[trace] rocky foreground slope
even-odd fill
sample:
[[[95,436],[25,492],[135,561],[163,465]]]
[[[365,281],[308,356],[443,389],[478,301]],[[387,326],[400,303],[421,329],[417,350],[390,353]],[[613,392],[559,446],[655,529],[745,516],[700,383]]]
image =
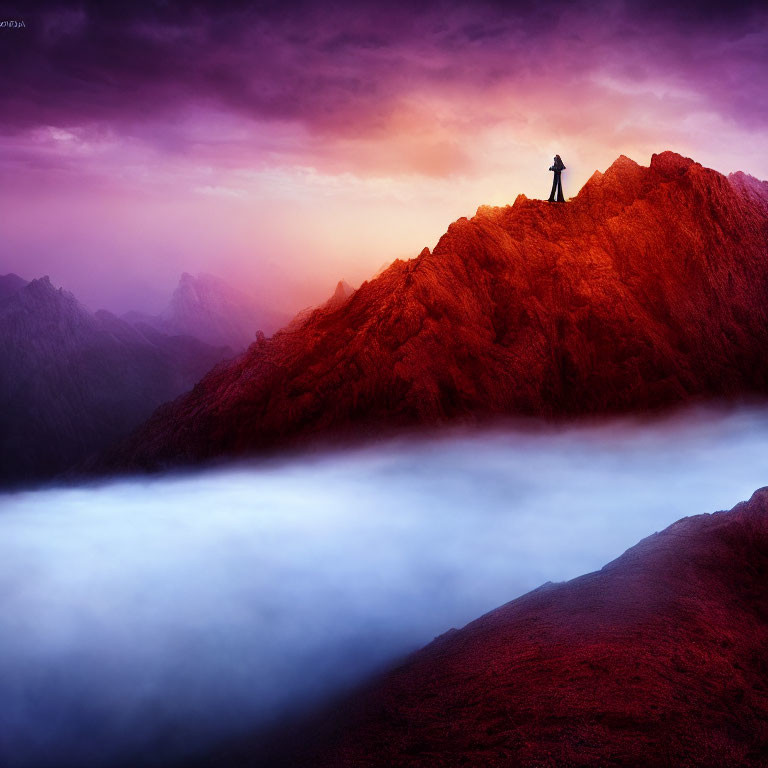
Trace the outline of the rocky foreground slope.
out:
[[[596,172],[573,200],[560,206],[519,196],[512,207],[480,208],[474,218],[455,221],[434,248],[407,262],[397,261],[338,305],[326,307],[269,339],[259,339],[242,357],[206,376],[192,392],[162,409],[108,462],[111,466],[150,467],[278,448],[314,437],[362,436],[397,427],[487,419],[505,415],[555,417],[645,410],[700,398],[762,396],[768,389],[768,184],[740,173],[727,177],[679,155],[664,151],[645,168],[622,156],[603,174]]]
[[[459,630],[450,630],[368,687],[274,743],[219,753],[208,765],[311,765],[320,768],[497,768],[628,766],[698,768],[765,766],[768,755],[768,487],[730,511],[685,518],[640,542],[601,570],[563,583],[550,583],[491,612]]]

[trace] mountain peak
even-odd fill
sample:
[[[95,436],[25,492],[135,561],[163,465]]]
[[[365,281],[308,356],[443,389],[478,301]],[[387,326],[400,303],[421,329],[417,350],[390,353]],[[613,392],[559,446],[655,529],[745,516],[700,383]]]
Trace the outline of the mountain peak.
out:
[[[631,169],[633,170],[641,167],[638,163],[622,153],[609,167],[606,173],[613,171],[618,171],[627,169]]]
[[[0,293],[9,282],[18,288],[0,300],[0,371],[13,374],[0,377],[0,402],[13,403],[14,407],[5,409],[0,437],[0,483],[17,482],[25,478],[50,476],[123,437],[150,415],[152,409],[186,391],[229,351],[208,346],[194,339],[141,330],[102,309],[92,314],[71,292],[55,287],[47,275],[27,283],[0,278]]]
[[[150,465],[156,456],[199,457],[222,454],[269,450],[313,437],[370,434],[377,430],[509,416],[568,416],[646,410],[696,399],[768,394],[765,248],[766,204],[713,170],[686,175],[693,162],[674,153],[660,153],[649,168],[621,155],[604,174],[595,174],[571,203],[553,206],[538,200],[519,200],[515,206],[481,208],[478,216],[454,221],[431,252],[407,262],[397,261],[335,310],[301,315],[313,321],[299,323],[204,380],[194,391],[144,428],[127,450],[137,464]]]
[[[73,304],[80,306],[79,302],[73,294],[61,288],[56,288],[52,283],[49,276],[46,275],[39,278],[33,279],[24,286],[20,293],[37,298],[48,297],[58,297]]]
[[[592,175],[577,194],[574,200],[601,208],[607,213],[611,211],[616,207],[630,204],[641,192],[643,180],[648,170],[622,153],[603,173],[597,170]]]
[[[653,154],[649,168],[642,166],[622,153],[603,173],[596,170],[578,193],[576,199],[598,202],[597,198],[602,198],[599,202],[603,205],[608,203],[607,197],[612,197],[630,203],[639,193],[648,177],[648,170],[652,171],[666,179],[676,178],[682,175],[693,165],[699,165],[691,159],[670,151]]]
[[[354,289],[345,279],[341,279],[337,284],[332,299],[335,302],[342,303],[354,293]]]
[[[166,333],[189,335],[215,346],[228,346],[237,351],[243,350],[256,339],[256,331],[261,330],[271,333],[283,324],[285,318],[278,313],[262,307],[254,297],[217,276],[207,273],[192,274],[183,271],[169,305],[159,317],[159,327]]]
[[[768,207],[768,181],[762,181],[751,175],[738,170],[737,172],[729,174],[728,179],[732,186],[746,194],[753,199],[757,198],[764,206]]]
[[[246,295],[229,284],[221,278],[208,273],[199,273],[195,275],[187,272],[183,272],[180,277],[176,288],[176,292],[194,292],[198,294],[208,291],[213,291],[232,295],[236,294],[240,296]]]
[[[684,174],[692,165],[700,165],[690,158],[681,155],[672,151],[662,151],[664,152],[652,155],[650,167],[665,176],[673,178]]]
[[[11,273],[0,276],[0,300],[3,300],[13,295],[27,285],[28,281],[13,273]]]
[[[335,310],[342,306],[356,291],[345,279],[341,279],[337,284],[333,293],[327,301],[318,308],[322,310]],[[315,310],[310,308],[305,316],[309,317]]]

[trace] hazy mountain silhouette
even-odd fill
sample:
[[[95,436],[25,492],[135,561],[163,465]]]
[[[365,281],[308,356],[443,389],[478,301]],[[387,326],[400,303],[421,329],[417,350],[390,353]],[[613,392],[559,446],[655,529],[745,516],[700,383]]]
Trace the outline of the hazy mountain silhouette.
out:
[[[188,336],[169,336],[147,325],[133,325],[107,312],[90,313],[71,293],[55,288],[47,277],[27,282],[12,274],[0,278],[0,483],[47,477],[79,462],[92,452],[100,451],[117,439],[125,436],[152,412],[155,407],[187,390],[216,363],[233,354],[229,348],[211,346]]]
[[[308,307],[298,312],[283,330],[287,332],[292,332],[298,330],[309,321],[315,315],[320,316],[329,311],[337,309],[354,293],[354,289],[346,280],[342,279],[337,284],[330,298],[320,305]]]
[[[519,196],[512,207],[481,207],[473,218],[456,220],[434,248],[407,262],[399,260],[349,297],[250,347],[244,355],[206,376],[190,394],[163,408],[110,459],[112,466],[147,467],[274,449],[316,437],[370,436],[392,428],[476,421],[516,415],[552,418],[646,410],[701,398],[764,396],[768,391],[768,185],[741,173],[727,177],[671,152],[663,152],[645,168],[622,156],[603,174],[597,171],[568,206],[556,206]]]
[[[130,322],[144,322],[168,334],[193,336],[213,345],[228,346],[239,352],[255,341],[259,331],[268,336],[290,320],[290,315],[266,309],[254,298],[212,275],[183,273],[167,307],[160,315],[154,316],[133,312],[126,314],[122,317]]]
[[[0,301],[1,301],[11,296],[26,285],[27,285],[27,281],[15,274],[10,273],[6,275],[0,276]]]

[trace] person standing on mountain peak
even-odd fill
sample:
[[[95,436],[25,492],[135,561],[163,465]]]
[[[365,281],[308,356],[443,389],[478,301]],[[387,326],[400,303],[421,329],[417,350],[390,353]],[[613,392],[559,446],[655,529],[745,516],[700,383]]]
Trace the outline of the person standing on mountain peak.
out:
[[[561,177],[561,173],[566,167],[558,153],[554,157],[554,164],[548,169],[554,172],[554,176],[552,188],[548,201],[551,202],[555,202],[555,195],[557,192],[557,202],[565,202],[562,189]]]

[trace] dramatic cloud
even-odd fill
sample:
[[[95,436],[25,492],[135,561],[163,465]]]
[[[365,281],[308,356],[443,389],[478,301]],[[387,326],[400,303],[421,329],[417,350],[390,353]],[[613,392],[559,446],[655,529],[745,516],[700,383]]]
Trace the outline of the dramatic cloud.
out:
[[[251,3],[209,2],[44,2],[5,11],[6,17],[24,19],[25,27],[0,30],[0,183],[13,197],[11,215],[23,221],[23,205],[48,210],[39,196],[57,194],[89,208],[92,197],[114,199],[126,217],[140,224],[152,204],[172,197],[220,239],[227,270],[257,280],[258,270],[248,271],[255,250],[273,253],[294,275],[309,268],[324,290],[343,274],[359,282],[384,260],[410,255],[433,243],[452,216],[471,213],[479,203],[506,203],[519,192],[542,196],[548,158],[557,150],[567,159],[566,194],[574,194],[588,176],[623,153],[645,163],[653,151],[672,148],[725,172],[738,169],[767,177],[768,92],[762,84],[768,67],[768,14],[762,2],[565,2],[472,3],[338,2]],[[266,199],[297,200],[294,215],[307,220],[314,246],[305,264],[293,257],[307,245],[274,228],[275,210],[252,209],[263,224],[259,241],[232,238],[226,201],[237,198],[255,205]],[[195,223],[162,237],[185,256],[161,257],[169,272],[211,267],[212,254],[201,252]],[[93,267],[92,233],[67,233],[81,255],[59,278],[93,302],[100,293],[83,278]],[[19,271],[18,259],[49,248],[40,238],[17,227],[1,256]],[[360,236],[394,228],[402,233],[396,245],[365,242],[361,258]],[[329,216],[354,235],[349,250],[322,230]],[[57,268],[36,255],[29,263],[33,270]],[[294,301],[321,298],[294,285]],[[361,209],[360,189],[378,196]],[[127,232],[115,232],[111,245],[119,250]]]
[[[728,117],[761,126],[768,118],[768,98],[758,76],[768,63],[766,13],[759,3],[605,3],[429,3],[417,9],[403,3],[301,3],[285,4],[235,3],[41,3],[23,30],[6,31],[2,49],[3,70],[14,75],[2,80],[2,122],[7,130],[44,125],[80,125],[91,122],[143,123],[191,107],[212,107],[253,119],[298,121],[316,131],[346,136],[387,131],[399,105],[416,93],[450,96],[454,90],[542,87],[554,93],[602,74],[639,91],[683,90],[711,108],[728,110]]]

